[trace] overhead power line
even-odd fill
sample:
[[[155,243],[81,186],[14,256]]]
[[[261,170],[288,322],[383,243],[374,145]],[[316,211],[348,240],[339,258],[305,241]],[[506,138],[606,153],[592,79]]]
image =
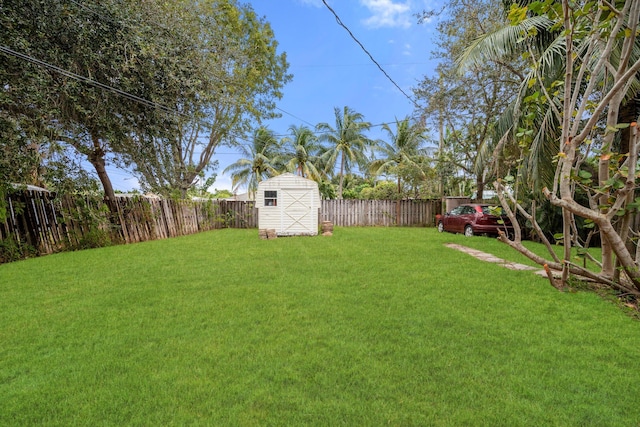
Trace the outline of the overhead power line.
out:
[[[32,63],[36,65],[50,69],[58,73],[68,77],[96,87],[102,90],[106,90],[143,105],[147,107],[155,108],[165,113],[189,118],[191,116],[163,105],[135,95],[125,91],[94,80],[59,67],[49,63],[20,52],[18,52],[5,46],[0,45],[0,52],[7,54]],[[241,140],[246,141],[245,137],[236,133],[229,132],[228,136]],[[205,121],[201,121],[201,123],[208,125]]]
[[[302,68],[313,68],[336,67],[354,67],[371,66],[376,64],[366,63],[355,63],[349,64],[346,63],[342,64],[295,64],[295,67]],[[383,63],[380,65],[389,66],[401,66],[422,65],[426,65],[429,63],[421,62],[407,62],[405,63]]]
[[[303,122],[304,123],[313,127],[315,127],[316,126],[307,121],[288,112],[281,108],[277,107],[274,107],[278,110],[294,118]]]
[[[354,35],[351,31],[342,21],[335,11],[327,4],[326,0],[322,0],[324,4],[334,16],[337,23],[341,26],[348,32],[351,37],[369,57],[371,60],[380,70],[386,77],[406,98],[410,100],[415,107],[420,108],[416,101],[405,92],[391,77],[382,67],[375,59],[372,55],[364,46]]]
[[[58,73],[101,89],[110,91],[124,97],[149,107],[156,108],[168,113],[185,116],[184,114],[171,108],[143,98],[137,96],[130,93],[91,79],[62,68],[20,52],[10,49],[9,47],[0,45],[0,52],[25,60],[32,63],[52,70]]]
[[[26,54],[10,49],[9,47],[0,45],[0,52],[11,55],[39,66],[44,67],[71,78],[91,85],[103,90],[110,91],[145,106],[158,109],[166,113],[187,117],[190,117],[183,113],[152,101],[142,98],[130,93],[94,80],[38,59]],[[317,126],[279,107],[274,107],[278,110],[308,125],[313,129]],[[238,134],[234,132],[230,132],[228,136],[243,141],[248,142],[246,136]],[[392,122],[384,123],[370,125],[371,128],[380,127],[386,124],[391,124]],[[327,131],[322,132],[314,131],[314,135],[320,135],[328,133]],[[281,137],[290,136],[287,134],[277,134],[274,136]]]

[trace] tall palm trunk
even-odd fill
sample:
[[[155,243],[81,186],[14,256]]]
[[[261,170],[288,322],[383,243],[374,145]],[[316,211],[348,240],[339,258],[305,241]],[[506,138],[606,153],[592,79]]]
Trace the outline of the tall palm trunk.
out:
[[[401,200],[401,179],[399,175],[398,177],[398,193],[396,203],[396,226],[400,226],[401,206],[400,202]]]
[[[485,184],[483,176],[480,174],[478,174],[476,180],[476,189],[477,187],[476,194],[476,199],[479,200],[483,200],[484,198],[484,188]]]
[[[343,150],[341,154],[341,155],[340,176],[338,194],[338,199],[342,199],[343,192],[344,172],[345,158],[345,154]]]

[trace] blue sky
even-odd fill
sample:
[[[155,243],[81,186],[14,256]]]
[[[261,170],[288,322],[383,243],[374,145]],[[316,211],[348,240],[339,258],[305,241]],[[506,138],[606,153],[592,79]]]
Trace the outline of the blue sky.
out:
[[[283,117],[264,123],[279,135],[285,135],[291,125],[314,125],[321,122],[334,123],[334,108],[347,106],[364,115],[365,119],[374,125],[393,121],[411,114],[414,110],[413,104],[378,68],[344,28],[339,25],[330,10],[319,0],[243,0],[272,25],[280,52],[286,52],[293,80],[285,86],[283,98],[276,104]],[[434,22],[419,24],[413,14],[438,6],[432,0],[332,0],[327,2],[354,35],[405,93],[412,97],[411,89],[426,75],[433,75],[435,64],[432,59],[433,41],[436,35]],[[218,177],[212,188],[231,189],[231,178],[221,173],[223,169],[238,158],[238,154],[231,148],[220,146],[213,158],[219,161]],[[136,187],[136,181],[122,171],[113,171],[112,178],[117,189],[128,190]],[[373,138],[383,137],[379,126],[368,134]]]

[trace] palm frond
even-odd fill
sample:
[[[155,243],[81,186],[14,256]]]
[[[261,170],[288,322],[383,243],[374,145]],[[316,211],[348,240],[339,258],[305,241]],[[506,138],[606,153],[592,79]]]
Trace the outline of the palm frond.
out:
[[[539,31],[546,32],[555,23],[544,16],[535,16],[526,19],[517,25],[508,25],[494,32],[483,34],[471,43],[464,51],[457,60],[457,64],[460,71],[464,71],[474,64],[481,64],[483,61],[500,59],[506,56],[517,55],[523,53],[522,43],[524,36],[528,34],[530,30],[534,28]]]

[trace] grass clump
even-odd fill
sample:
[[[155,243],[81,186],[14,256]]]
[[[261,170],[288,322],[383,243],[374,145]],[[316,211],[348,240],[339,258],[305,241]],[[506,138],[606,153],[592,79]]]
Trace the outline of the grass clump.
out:
[[[442,246],[446,241],[493,245],[491,239],[439,234],[433,229],[401,228],[337,228],[332,238],[313,237],[258,240],[257,230],[223,230],[166,240],[53,255],[0,266],[0,424],[5,425],[181,425],[185,424],[230,425],[635,425],[640,418],[636,398],[640,393],[640,325],[592,293],[559,293],[531,272],[511,271]]]

